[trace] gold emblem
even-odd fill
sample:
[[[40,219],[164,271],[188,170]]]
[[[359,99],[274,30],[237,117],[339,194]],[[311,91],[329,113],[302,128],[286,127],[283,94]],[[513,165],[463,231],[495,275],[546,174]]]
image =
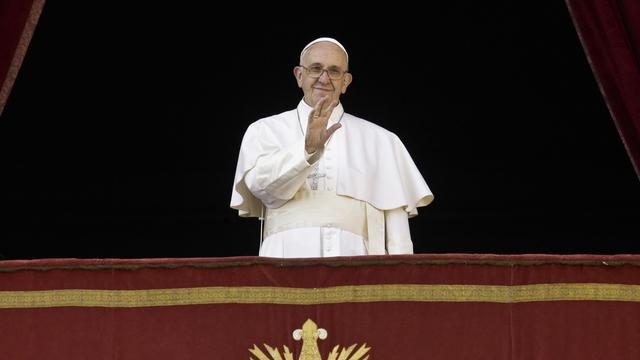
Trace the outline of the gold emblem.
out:
[[[317,343],[318,337],[322,340],[326,339],[328,335],[326,330],[318,327],[310,318],[303,324],[302,329],[296,329],[293,333],[293,338],[297,341],[302,340],[302,348],[298,360],[322,360]],[[370,349],[365,343],[356,350],[357,344],[352,345],[339,351],[340,345],[336,345],[326,359],[329,360],[367,360],[369,357],[368,352]],[[277,347],[273,348],[266,344],[263,345],[270,357],[267,356],[259,347],[254,344],[248,351],[256,357],[256,359],[250,357],[250,360],[294,360],[293,354],[289,350],[287,346],[283,345],[284,352],[281,354]]]

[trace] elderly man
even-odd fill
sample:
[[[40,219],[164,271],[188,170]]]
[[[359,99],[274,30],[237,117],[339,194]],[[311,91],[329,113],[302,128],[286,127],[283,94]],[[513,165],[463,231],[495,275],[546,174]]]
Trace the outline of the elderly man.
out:
[[[244,136],[239,155],[230,205],[245,217],[259,217],[265,221],[259,254],[263,256],[288,258],[396,254],[412,254],[413,248],[407,218],[417,215],[417,207],[428,205],[434,199],[432,194],[403,144],[396,135],[372,123],[344,112],[339,100],[354,78],[348,71],[349,58],[346,50],[337,40],[330,38],[319,38],[306,45],[301,52],[299,65],[293,69],[294,77],[305,95],[295,109],[258,120],[249,126]]]

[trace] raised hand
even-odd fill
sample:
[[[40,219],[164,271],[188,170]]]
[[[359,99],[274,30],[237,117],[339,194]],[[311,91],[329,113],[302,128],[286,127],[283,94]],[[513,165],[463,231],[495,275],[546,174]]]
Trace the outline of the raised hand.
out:
[[[327,127],[328,122],[333,110],[338,104],[337,100],[328,103],[329,96],[325,96],[318,101],[309,115],[305,141],[305,149],[308,154],[312,154],[319,150],[323,149],[325,144],[335,131],[341,127],[341,123],[337,123],[328,128]]]

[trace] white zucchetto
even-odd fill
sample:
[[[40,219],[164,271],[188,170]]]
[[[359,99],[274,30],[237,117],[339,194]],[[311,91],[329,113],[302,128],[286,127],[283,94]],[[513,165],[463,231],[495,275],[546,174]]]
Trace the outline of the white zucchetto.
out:
[[[334,44],[341,48],[344,53],[345,53],[347,61],[347,65],[349,61],[349,56],[345,48],[341,43],[334,39],[329,37],[321,37],[312,41],[306,45],[303,49],[300,54],[300,63],[302,63],[302,58],[305,52],[313,45],[320,42],[329,42]]]

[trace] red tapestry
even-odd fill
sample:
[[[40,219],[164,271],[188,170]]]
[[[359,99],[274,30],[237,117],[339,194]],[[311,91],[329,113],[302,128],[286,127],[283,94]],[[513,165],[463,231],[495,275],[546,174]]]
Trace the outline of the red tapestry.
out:
[[[388,359],[640,359],[640,256],[503,256],[415,255],[301,260],[278,260],[259,258],[119,260],[41,260],[0,262],[0,359],[14,359]]]

